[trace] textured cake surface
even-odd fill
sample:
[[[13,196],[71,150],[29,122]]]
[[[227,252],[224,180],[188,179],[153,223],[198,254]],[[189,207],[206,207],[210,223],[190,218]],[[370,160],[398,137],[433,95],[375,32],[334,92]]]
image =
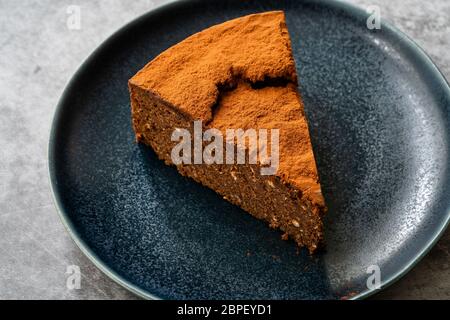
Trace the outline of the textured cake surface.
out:
[[[297,76],[284,15],[280,10],[242,17],[212,27],[193,35],[162,53],[143,68],[129,81],[134,129],[138,140],[150,145],[160,158],[171,164],[170,152],[174,145],[170,137],[175,128],[185,128],[192,130],[193,120],[202,120],[205,128],[214,128],[223,132],[228,128],[255,129],[279,129],[279,167],[274,176],[260,176],[257,165],[228,165],[224,164],[176,165],[179,172],[211,188],[233,203],[240,206],[256,217],[268,221],[271,226],[285,231],[283,238],[292,238],[301,246],[306,246],[312,253],[322,241],[322,216],[326,209],[320,187],[319,180],[302,101],[297,91]]]

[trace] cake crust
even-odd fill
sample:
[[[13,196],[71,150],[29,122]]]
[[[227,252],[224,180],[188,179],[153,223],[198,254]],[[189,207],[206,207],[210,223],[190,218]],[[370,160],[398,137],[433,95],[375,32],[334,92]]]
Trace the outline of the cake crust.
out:
[[[313,253],[322,242],[323,236],[322,216],[327,209],[322,195],[307,123],[301,98],[297,91],[297,76],[284,15],[282,11],[273,11],[238,18],[212,27],[193,35],[162,53],[143,68],[129,82],[133,123],[137,140],[151,146],[160,158],[172,165],[171,150],[175,144],[171,139],[171,134],[175,128],[193,129],[193,121],[201,120],[205,129],[214,128],[224,132],[227,128],[256,129],[279,128],[279,167],[274,176],[263,176],[259,174],[259,164],[232,165],[222,164],[180,164],[176,166],[180,173],[214,190],[231,202],[239,206],[257,218],[267,221],[271,226],[284,231],[283,239],[292,238],[301,246],[305,246]]]

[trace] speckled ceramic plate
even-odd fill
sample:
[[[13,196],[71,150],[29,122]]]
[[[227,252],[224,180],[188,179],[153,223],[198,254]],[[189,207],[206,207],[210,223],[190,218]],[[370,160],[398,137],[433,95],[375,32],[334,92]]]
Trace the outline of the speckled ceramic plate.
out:
[[[97,49],[80,68],[67,87],[57,109],[52,130],[49,151],[50,174],[57,205],[68,230],[83,252],[110,277],[132,291],[146,298],[193,299],[213,298],[288,299],[363,298],[377,291],[366,287],[369,266],[378,265],[381,271],[381,288],[385,287],[407,272],[432,246],[448,224],[450,199],[449,144],[450,91],[447,83],[428,57],[409,38],[383,22],[381,30],[369,30],[366,26],[367,13],[339,2],[323,1],[204,1],[177,2],[150,12],[122,28]],[[311,256],[297,249],[293,242],[280,241],[280,234],[222,199],[213,192],[179,175],[174,168],[165,166],[149,148],[135,144],[131,126],[127,80],[147,62],[167,48],[197,31],[232,18],[273,9],[285,10],[311,133],[325,196],[330,209],[326,219],[327,251]]]

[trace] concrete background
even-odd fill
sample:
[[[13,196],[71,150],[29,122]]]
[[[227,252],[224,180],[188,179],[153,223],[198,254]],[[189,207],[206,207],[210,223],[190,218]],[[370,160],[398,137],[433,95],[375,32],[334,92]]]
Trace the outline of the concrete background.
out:
[[[127,22],[168,0],[146,0],[136,1],[114,0],[64,0],[60,1],[40,0],[0,0],[0,239],[0,299],[136,299],[136,297],[107,278],[81,253],[62,226],[53,203],[47,173],[47,146],[51,121],[55,107],[65,85],[81,63],[102,41]],[[407,0],[403,1],[381,0],[349,0],[353,3],[365,8],[370,5],[378,5],[381,9],[382,18],[391,22],[415,40],[431,57],[447,78],[450,79],[450,0]],[[411,272],[389,288],[374,297],[381,299],[450,299],[450,229],[444,236],[432,250]],[[68,265],[79,265],[82,273],[81,290],[69,290],[66,285],[66,270]],[[67,26],[67,8],[71,5],[78,5],[81,9],[81,30],[70,30]]]

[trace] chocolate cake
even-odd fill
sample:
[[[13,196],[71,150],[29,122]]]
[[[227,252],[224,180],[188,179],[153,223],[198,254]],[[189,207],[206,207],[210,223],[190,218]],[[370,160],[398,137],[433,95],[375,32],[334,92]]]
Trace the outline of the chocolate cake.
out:
[[[266,165],[259,156],[256,163],[250,161],[250,155],[246,155],[245,163],[198,163],[188,154],[189,162],[174,163],[180,173],[214,190],[225,199],[240,207],[257,218],[267,221],[271,227],[283,230],[283,239],[291,238],[301,247],[306,246],[312,254],[322,242],[323,231],[322,217],[326,209],[322,194],[302,101],[297,89],[297,75],[284,15],[282,11],[272,11],[238,18],[206,29],[187,38],[159,55],[129,80],[133,125],[137,140],[151,146],[159,157],[168,164],[174,165],[172,151],[179,141],[172,141],[174,131],[183,129],[195,135],[195,121],[200,122],[202,131],[213,128],[226,135],[226,129],[279,129],[279,162],[274,174],[262,174],[261,169]],[[223,154],[231,143],[234,150],[250,150],[250,142],[240,143],[233,138],[224,144]],[[272,150],[270,141],[267,145],[267,150]],[[208,143],[203,140],[202,147]]]

